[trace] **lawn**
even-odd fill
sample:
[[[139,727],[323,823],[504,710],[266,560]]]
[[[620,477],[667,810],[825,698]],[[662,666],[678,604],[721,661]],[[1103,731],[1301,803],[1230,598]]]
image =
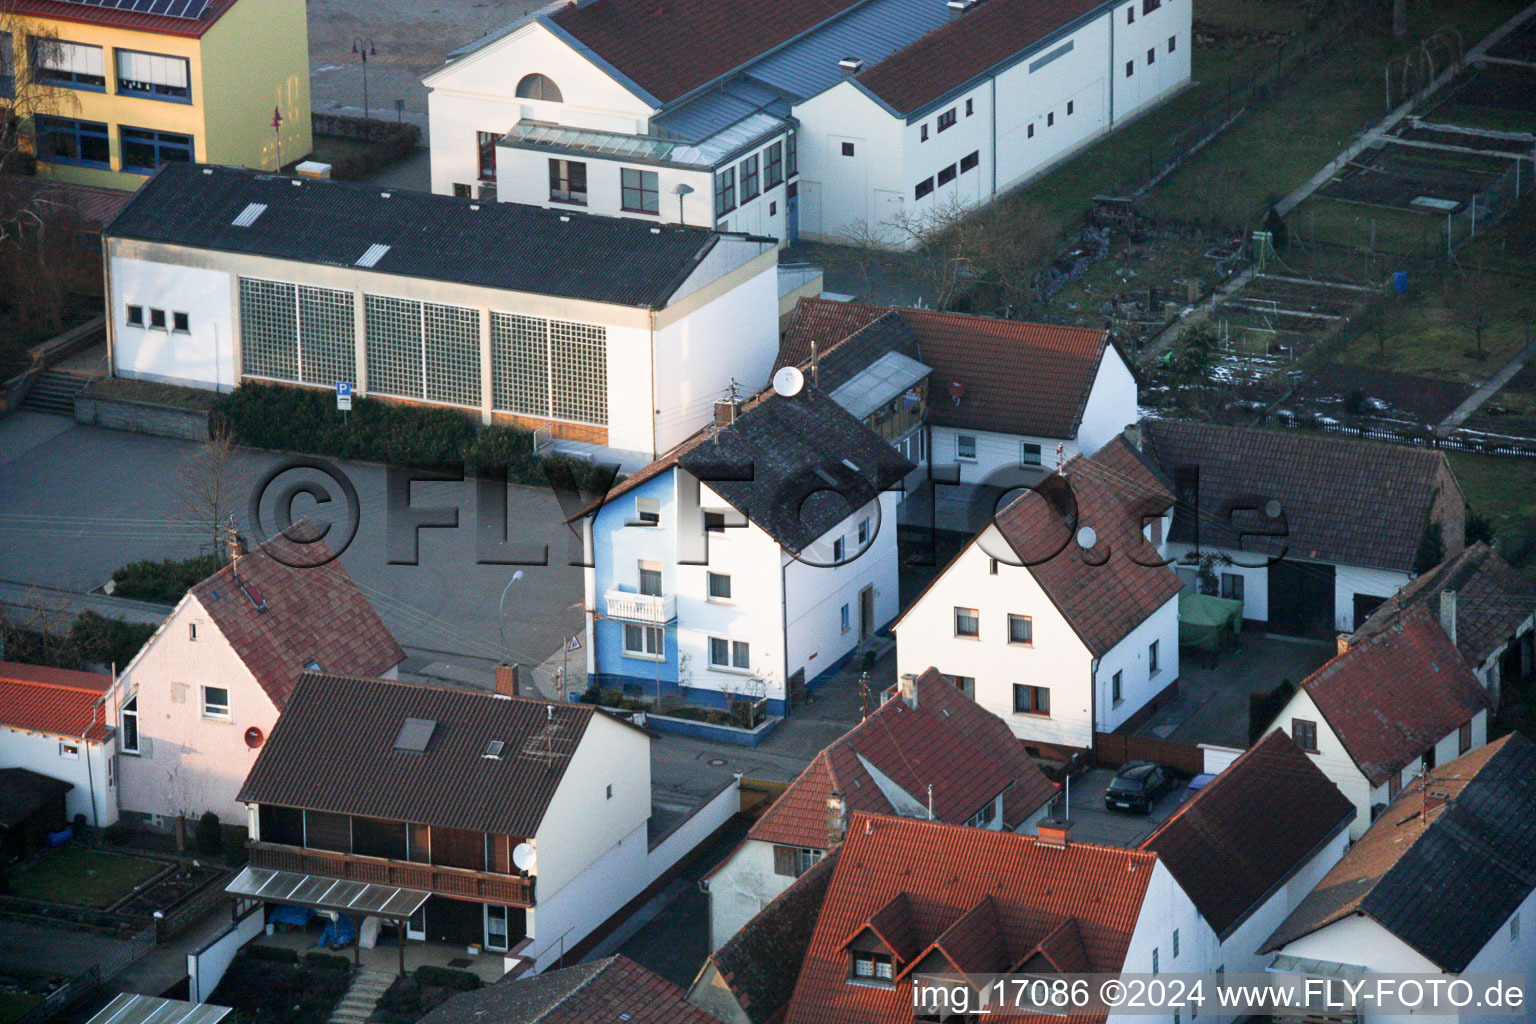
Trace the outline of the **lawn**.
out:
[[[0,1024],[8,1024],[21,1019],[34,1008],[43,1002],[44,997],[40,994],[16,992],[0,992]]]
[[[11,880],[11,894],[24,898],[100,908],[109,907],[165,868],[165,864],[159,861],[91,850],[72,846],[43,853],[41,858],[15,874]]]
[[[152,381],[123,378],[106,378],[93,383],[88,391],[90,395],[106,398],[160,405],[192,410],[199,410],[211,407],[218,398],[215,392]]]
[[[1489,519],[1536,516],[1536,459],[1457,452],[1446,452],[1452,467],[1473,512]]]

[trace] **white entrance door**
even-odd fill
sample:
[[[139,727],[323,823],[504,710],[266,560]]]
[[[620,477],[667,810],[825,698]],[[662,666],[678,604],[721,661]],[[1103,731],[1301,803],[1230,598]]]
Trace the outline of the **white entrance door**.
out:
[[[426,937],[425,916],[425,903],[407,920],[406,931],[407,939],[424,941]]]
[[[508,916],[507,907],[487,904],[485,908],[485,946],[486,950],[504,951],[508,950]]]

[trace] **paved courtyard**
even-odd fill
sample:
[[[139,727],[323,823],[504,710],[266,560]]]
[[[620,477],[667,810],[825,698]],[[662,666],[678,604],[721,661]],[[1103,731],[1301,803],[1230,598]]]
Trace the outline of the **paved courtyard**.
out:
[[[1104,794],[1115,773],[1113,769],[1094,768],[1072,779],[1066,796],[1068,816],[1073,825],[1072,836],[1073,840],[1125,847],[1136,846],[1155,831],[1177,808],[1183,789],[1183,779],[1173,792],[1163,796],[1148,815],[1143,815],[1107,810],[1104,803]]]
[[[1332,657],[1336,649],[1334,643],[1243,632],[1239,649],[1225,652],[1209,663],[1203,663],[1198,653],[1185,648],[1180,651],[1179,696],[1158,710],[1139,730],[1138,734],[1188,743],[1205,743],[1242,748],[1248,747],[1249,694],[1268,692],[1285,679],[1297,684]]]

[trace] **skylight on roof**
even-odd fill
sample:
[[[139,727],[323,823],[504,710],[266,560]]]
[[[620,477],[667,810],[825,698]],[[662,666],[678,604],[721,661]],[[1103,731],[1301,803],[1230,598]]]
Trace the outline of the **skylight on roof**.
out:
[[[267,204],[253,202],[246,205],[242,212],[231,221],[234,226],[249,227],[268,209]]]
[[[403,720],[394,745],[396,750],[415,752],[425,752],[437,725],[436,720],[408,717]]]
[[[363,255],[357,259],[354,265],[364,267],[374,267],[389,252],[391,247],[385,244],[376,243],[369,246]]]

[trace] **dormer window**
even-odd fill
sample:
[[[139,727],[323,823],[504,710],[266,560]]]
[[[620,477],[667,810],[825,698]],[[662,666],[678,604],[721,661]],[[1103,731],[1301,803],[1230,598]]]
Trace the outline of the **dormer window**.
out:
[[[894,976],[893,959],[890,955],[875,952],[853,951],[849,954],[851,958],[850,979],[856,981],[891,982]]]

